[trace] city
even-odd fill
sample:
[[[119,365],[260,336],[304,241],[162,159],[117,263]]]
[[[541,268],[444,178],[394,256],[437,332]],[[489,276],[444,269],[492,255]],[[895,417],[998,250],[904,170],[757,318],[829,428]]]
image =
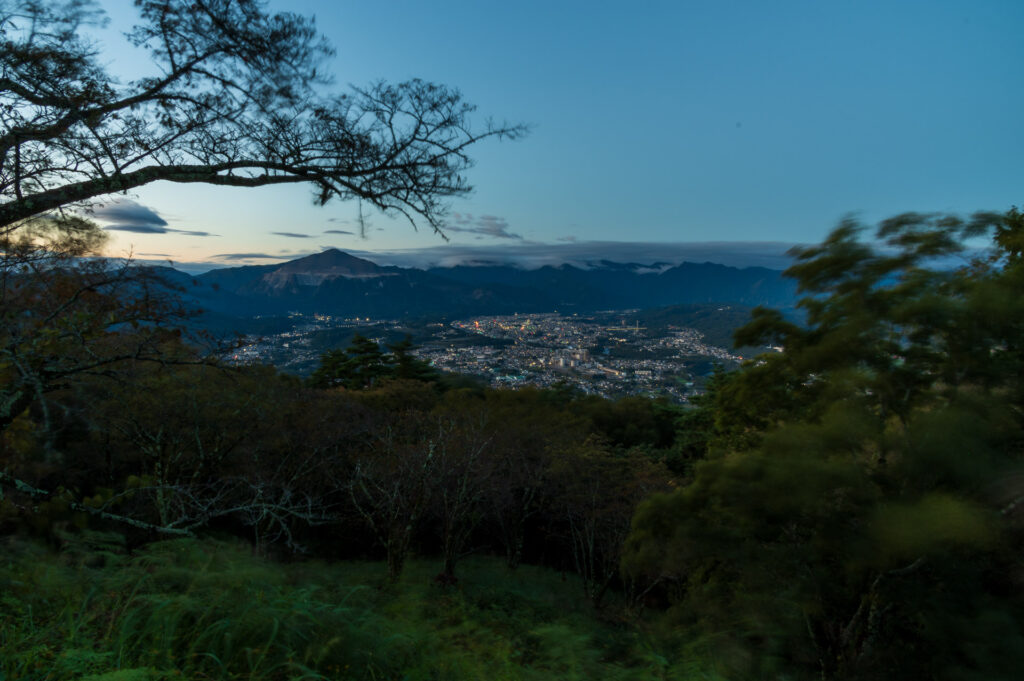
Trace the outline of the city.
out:
[[[569,316],[553,313],[477,317],[412,324],[406,321],[363,318],[337,318],[326,315],[291,314],[292,329],[279,333],[245,340],[227,359],[235,363],[270,363],[287,372],[305,376],[316,366],[323,351],[346,345],[354,332],[386,345],[409,334],[417,346],[413,353],[441,371],[477,376],[494,387],[551,386],[562,383],[586,393],[610,397],[639,394],[665,396],[680,403],[699,389],[716,364],[734,368],[744,357],[706,341],[700,329],[668,324],[644,327],[633,310]]]

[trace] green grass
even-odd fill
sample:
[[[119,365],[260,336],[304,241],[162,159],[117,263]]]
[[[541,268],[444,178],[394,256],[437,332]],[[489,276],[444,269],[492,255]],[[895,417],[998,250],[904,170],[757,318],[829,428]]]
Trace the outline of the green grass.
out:
[[[498,559],[478,558],[461,563],[459,585],[445,589],[433,583],[437,562],[412,560],[399,584],[387,584],[382,564],[365,562],[279,564],[252,558],[247,546],[215,541],[176,540],[153,544],[129,557],[117,549],[116,537],[89,534],[58,555],[29,542],[9,542],[0,571],[0,679],[117,681],[196,679],[319,680],[365,679],[417,681],[575,679],[705,679],[706,665],[666,654],[640,626],[595,615],[576,581],[549,570],[527,566],[509,572]]]

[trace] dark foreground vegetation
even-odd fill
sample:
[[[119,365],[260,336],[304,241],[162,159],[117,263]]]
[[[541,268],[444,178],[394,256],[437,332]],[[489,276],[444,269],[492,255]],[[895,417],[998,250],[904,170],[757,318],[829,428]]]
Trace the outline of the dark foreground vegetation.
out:
[[[1021,544],[1024,297],[1024,221],[1017,209],[969,221],[907,214],[881,224],[878,248],[862,241],[858,226],[844,222],[822,245],[801,251],[789,273],[803,290],[804,325],[762,308],[737,335],[738,344],[784,347],[712,380],[709,391],[688,409],[639,397],[611,401],[562,390],[497,391],[437,373],[410,355],[408,342],[382,349],[364,338],[324,356],[321,369],[305,384],[267,367],[226,367],[202,359],[195,342],[174,333],[175,299],[144,277],[98,264],[68,264],[93,235],[86,223],[48,223],[48,247],[10,242],[8,252],[30,266],[5,270],[3,336],[0,530],[7,537],[0,622],[0,667],[8,678],[171,678],[650,678],[1011,679],[1024,661]],[[963,238],[988,236],[990,249],[966,253]]]
[[[496,679],[620,679],[687,678],[703,664],[695,651],[672,662],[657,651],[672,647],[672,631],[650,627],[642,631],[612,618],[597,618],[580,592],[578,580],[551,570],[525,566],[511,572],[495,558],[473,558],[461,566],[458,588],[445,587],[432,581],[436,566],[433,561],[412,560],[398,583],[384,584],[379,563],[305,561],[282,564],[259,559],[237,542],[182,539],[150,544],[127,555],[117,536],[79,532],[58,556],[30,543],[10,542],[0,578],[6,593],[0,629],[0,668],[8,679],[168,680],[173,679]]]

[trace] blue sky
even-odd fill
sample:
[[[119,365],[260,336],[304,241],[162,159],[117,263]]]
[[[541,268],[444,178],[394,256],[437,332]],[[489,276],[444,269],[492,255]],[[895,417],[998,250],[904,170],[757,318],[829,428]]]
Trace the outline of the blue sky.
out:
[[[113,252],[204,263],[273,262],[228,256],[257,253],[286,258],[328,247],[379,255],[380,261],[425,249],[435,261],[465,253],[536,253],[602,249],[611,258],[650,251],[669,260],[691,257],[694,242],[743,243],[722,252],[747,252],[750,242],[773,242],[763,249],[777,254],[786,243],[819,241],[843,215],[853,212],[870,221],[905,211],[1001,210],[1024,201],[1024,137],[1019,120],[1024,107],[1024,3],[1014,0],[872,2],[867,0],[654,2],[483,2],[457,1],[321,2],[271,2],[269,7],[316,15],[319,28],[338,50],[330,66],[338,86],[417,77],[457,86],[484,116],[532,124],[532,133],[521,142],[480,144],[470,178],[476,193],[453,204],[452,225],[473,231],[452,232],[450,245],[428,232],[374,214],[367,239],[354,234],[355,205],[313,206],[308,191],[295,186],[247,190],[159,184],[140,189],[128,198],[176,231],[157,234],[114,232]],[[112,71],[137,76],[144,65],[118,44],[118,33],[133,21],[130,1],[102,2],[113,20],[102,36]]]

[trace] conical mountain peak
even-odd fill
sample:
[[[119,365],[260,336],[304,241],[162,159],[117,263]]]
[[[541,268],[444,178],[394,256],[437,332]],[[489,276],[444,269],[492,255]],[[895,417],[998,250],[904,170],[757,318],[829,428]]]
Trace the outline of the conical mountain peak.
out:
[[[275,272],[286,274],[324,274],[362,276],[380,274],[383,268],[369,261],[345,253],[337,249],[332,248],[324,251],[287,262],[276,268]]]

